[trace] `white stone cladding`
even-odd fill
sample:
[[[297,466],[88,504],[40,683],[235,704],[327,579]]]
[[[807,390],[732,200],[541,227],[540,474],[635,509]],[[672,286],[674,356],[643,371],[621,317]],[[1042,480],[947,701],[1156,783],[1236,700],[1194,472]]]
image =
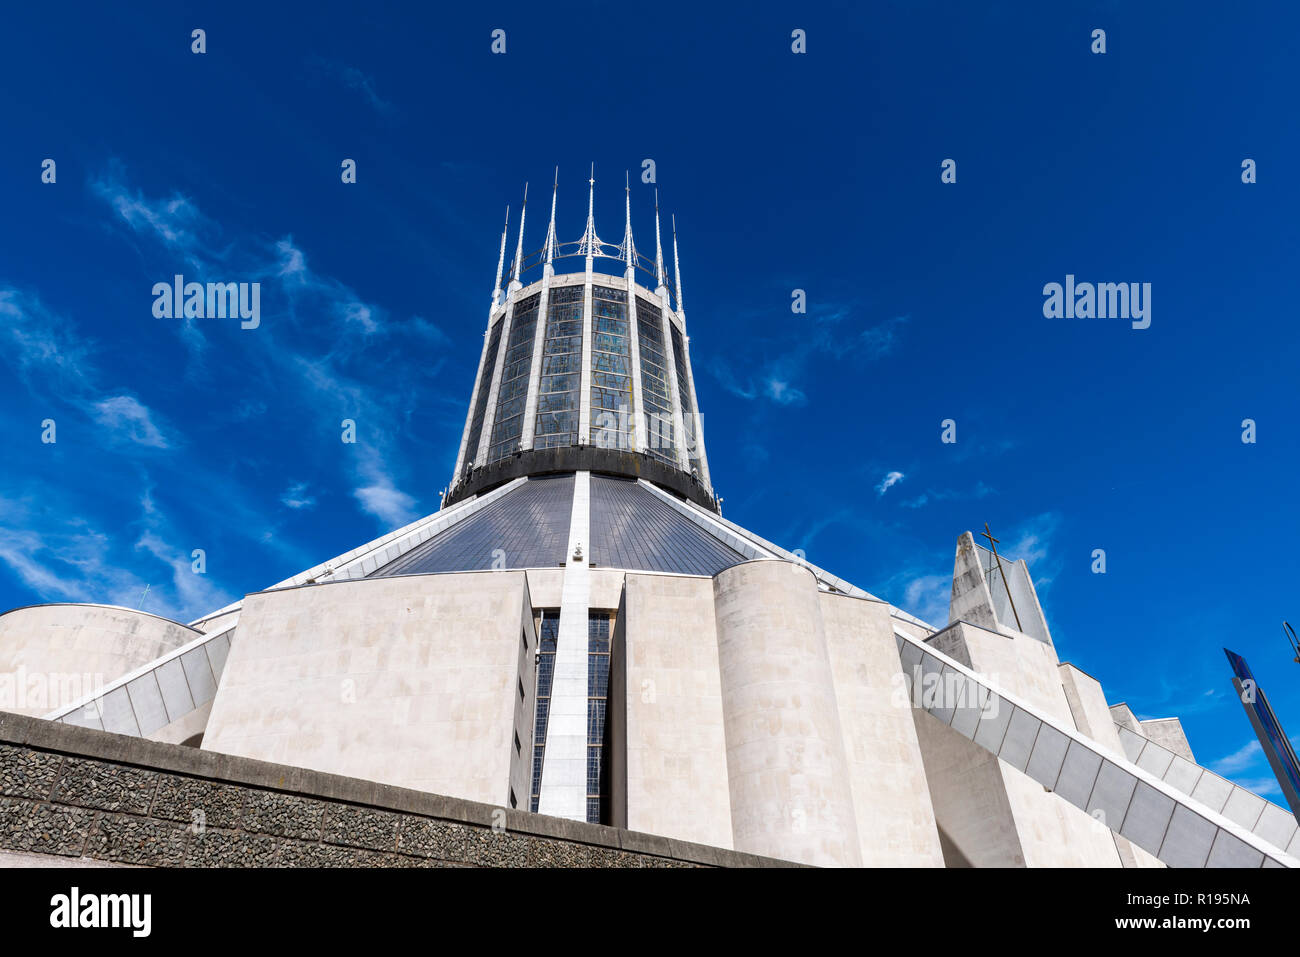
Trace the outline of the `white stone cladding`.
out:
[[[202,636],[200,631],[146,612],[109,605],[56,603],[21,607],[0,615],[0,709],[36,716],[70,705],[117,679]]]
[[[714,577],[714,596],[734,849],[817,865],[860,866],[862,861],[848,766],[825,630],[821,617],[815,580],[808,570],[792,564],[767,560],[736,565]]]
[[[523,645],[537,647],[525,572],[519,571],[491,571],[443,575],[359,579],[257,593],[246,598],[203,741],[203,749],[272,761],[509,807],[511,791],[523,803],[530,787],[534,654],[523,654]]]
[[[575,477],[572,514],[561,595],[559,625],[540,790],[539,813],[586,821],[587,773],[588,669],[588,618],[591,586],[588,559],[590,547],[590,474],[580,471]]]

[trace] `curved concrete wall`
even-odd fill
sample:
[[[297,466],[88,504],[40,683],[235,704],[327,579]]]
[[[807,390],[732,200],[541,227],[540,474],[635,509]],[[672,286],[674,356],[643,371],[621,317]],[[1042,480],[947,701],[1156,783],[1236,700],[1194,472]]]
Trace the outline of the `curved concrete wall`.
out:
[[[769,560],[744,563],[723,571],[713,579],[734,848],[820,866],[860,866],[859,840],[832,672],[815,578],[808,569],[786,562]]]
[[[143,666],[199,636],[200,632],[179,623],[143,612],[112,606],[84,604],[47,604],[20,608],[0,615],[0,709],[38,717],[80,699],[103,685]]]

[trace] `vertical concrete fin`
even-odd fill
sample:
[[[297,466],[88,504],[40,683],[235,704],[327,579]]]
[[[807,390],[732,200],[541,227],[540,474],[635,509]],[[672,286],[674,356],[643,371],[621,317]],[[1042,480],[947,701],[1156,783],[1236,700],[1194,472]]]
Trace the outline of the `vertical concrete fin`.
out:
[[[967,531],[960,537],[957,545],[950,602],[949,623],[963,620],[993,630],[999,630],[992,599],[971,532]]]
[[[575,476],[573,504],[562,591],[560,613],[538,809],[539,813],[581,821],[586,821],[588,688],[588,618],[591,588],[589,563],[590,545],[590,472],[578,472]]]

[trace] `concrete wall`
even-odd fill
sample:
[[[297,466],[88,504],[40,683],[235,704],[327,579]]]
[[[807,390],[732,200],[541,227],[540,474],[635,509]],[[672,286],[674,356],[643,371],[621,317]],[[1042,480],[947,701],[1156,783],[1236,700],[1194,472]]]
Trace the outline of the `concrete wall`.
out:
[[[1121,755],[1123,752],[1114,721],[1100,684],[1095,678],[1068,662],[1059,666],[1061,681],[1076,728],[1091,739]]]
[[[594,609],[616,609],[619,605],[623,588],[624,570],[596,568],[589,569],[590,583],[589,608]],[[564,568],[551,569],[531,569],[526,572],[534,608],[560,608],[564,574]]]
[[[909,706],[896,698],[902,683],[888,604],[818,592],[807,570],[782,562],[757,562],[721,574],[715,579],[628,573],[613,649],[608,719],[613,824],[721,846],[782,846],[790,859],[811,860],[817,855],[876,866],[941,866],[944,861]],[[857,847],[836,845],[856,830]]]
[[[174,746],[20,716],[0,714],[0,866],[99,866],[103,864],[206,867],[515,867],[602,867],[787,866],[782,862],[610,827],[558,819],[297,768]]]
[[[858,866],[862,860],[833,676],[814,575],[808,569],[792,563],[767,560],[742,563],[718,574],[713,581],[734,848],[817,865]]]
[[[1149,719],[1140,722],[1142,730],[1149,739],[1192,762],[1197,763],[1179,719],[1174,717],[1170,718]]]
[[[619,570],[592,568],[589,572],[590,584],[589,609],[617,609],[621,600],[626,572]]]
[[[979,747],[925,713],[916,713],[916,722],[938,825],[974,866],[1123,866],[1109,828],[1047,791],[1029,776],[995,759],[995,766],[973,753]],[[1028,636],[1012,637],[960,622],[929,640],[936,648],[970,667],[1054,718],[1074,724],[1052,646]]]
[[[937,828],[942,836],[945,863],[950,866],[1001,867],[1024,867],[1026,861],[1008,791],[997,757],[976,745],[926,712],[916,709],[912,713]]]
[[[998,626],[991,593],[983,572],[971,533],[965,532],[959,539],[955,556],[953,582],[950,598],[949,623],[967,621],[995,631]]]
[[[533,734],[536,715],[536,668],[539,640],[525,581],[523,600],[518,609],[519,619],[517,649],[515,694],[513,701],[509,806],[528,810],[530,806],[532,768],[532,753],[535,742]]]
[[[173,621],[143,612],[112,606],[88,604],[46,604],[15,609],[0,616],[0,710],[39,716],[69,704],[97,690],[97,684],[107,684],[199,636],[200,632]]]
[[[200,743],[206,728],[213,702],[209,701],[203,705],[152,733],[147,735],[150,740],[173,744],[189,744],[195,747],[195,742]]]
[[[1076,728],[1092,740],[1120,756],[1125,754],[1109,707],[1100,684],[1095,678],[1070,663],[1062,663],[1059,668],[1063,688]],[[1164,866],[1156,857],[1112,831],[1112,838],[1124,867],[1160,867]]]
[[[1110,710],[1115,723],[1126,728],[1143,737],[1147,736],[1146,730],[1127,704],[1122,702],[1111,707]]]
[[[722,847],[733,847],[726,741],[713,602],[713,583],[710,579],[629,573],[613,649],[608,719],[612,724],[613,742],[624,745],[626,766],[621,775],[615,765],[614,805],[615,825]]]
[[[564,569],[559,567],[552,569],[531,569],[526,572],[528,585],[534,608],[547,608],[558,609],[560,605],[563,585]]]
[[[237,625],[239,614],[239,608],[231,611],[214,614],[210,617],[192,622],[189,626],[205,634],[215,634]]]
[[[520,803],[526,799],[531,760],[535,636],[529,636],[530,654],[522,650],[521,631],[531,631],[531,605],[524,573],[500,571],[355,580],[258,593],[245,598],[238,631],[207,725],[203,749],[284,763],[505,806],[512,786]],[[520,753],[512,745],[517,732],[522,746]],[[522,703],[517,692],[521,680],[526,693]]]
[[[851,784],[862,862],[866,866],[943,866],[944,861],[910,705],[903,694],[899,659],[888,604],[819,592],[819,598]]]

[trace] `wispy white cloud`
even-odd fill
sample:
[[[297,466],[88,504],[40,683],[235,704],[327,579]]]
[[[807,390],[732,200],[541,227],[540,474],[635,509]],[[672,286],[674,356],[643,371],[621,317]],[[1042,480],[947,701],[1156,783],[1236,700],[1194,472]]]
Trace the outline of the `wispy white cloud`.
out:
[[[790,342],[782,343],[777,357],[745,364],[757,370],[747,375],[737,375],[729,358],[713,356],[706,367],[727,392],[746,400],[763,399],[782,406],[799,406],[809,401],[806,392],[799,384],[811,363],[845,358],[860,362],[879,360],[892,353],[899,343],[901,331],[909,320],[906,316],[895,317],[847,336],[837,325],[852,312],[848,305],[837,305],[818,314],[811,323],[801,326]]]
[[[1262,747],[1257,739],[1252,739],[1239,749],[1209,764],[1209,769],[1220,774],[1234,774],[1253,766],[1263,755]]]
[[[395,486],[377,454],[371,451],[363,452],[358,467],[358,472],[365,483],[354,489],[353,494],[363,509],[389,527],[401,527],[420,516],[415,509],[415,499]]]
[[[1182,719],[1217,709],[1229,693],[1212,687],[1204,689],[1194,686],[1189,687],[1187,682],[1174,680],[1166,675],[1149,676],[1141,690],[1141,699],[1137,694],[1126,696],[1137,717],[1142,721],[1177,715]],[[1142,711],[1133,706],[1133,701],[1142,700]]]
[[[177,453],[184,436],[163,411],[175,377],[135,384],[106,383],[105,347],[43,303],[37,293],[0,282],[0,364],[13,384],[23,383],[29,404],[58,416],[60,443],[38,454],[80,461],[84,446],[63,441],[72,415],[95,427],[75,429],[104,443],[123,442],[150,457],[114,455],[95,480],[37,489],[16,472],[0,498],[0,566],[38,600],[103,602],[134,607],[149,584],[148,610],[182,619],[202,614],[265,582],[244,580],[248,569],[219,566],[254,541],[290,573],[320,558],[280,531],[285,509],[307,509],[322,493],[267,474],[268,462],[242,460],[190,462]],[[313,270],[306,254],[288,238],[276,240],[211,221],[191,198],[177,193],[156,197],[136,188],[116,164],[89,185],[113,229],[142,259],[140,322],[157,328],[149,309],[149,283],[181,271],[196,281],[215,268],[223,281],[262,281],[265,323],[256,331],[237,334],[240,348],[227,354],[229,375],[240,382],[240,394],[211,407],[211,419],[219,424],[267,420],[260,436],[289,416],[320,431],[296,451],[334,456],[340,484],[351,491],[359,512],[391,528],[417,516],[418,501],[402,489],[404,467],[401,429],[416,408],[426,415],[447,400],[428,385],[438,380],[444,332],[423,316],[390,322],[387,312],[345,284]],[[134,489],[150,483],[142,462],[158,477],[164,500],[175,487],[190,490],[166,508],[147,494],[133,515]],[[367,438],[360,447],[338,442],[337,423],[344,415],[358,419]],[[173,327],[195,357],[214,326],[186,329],[178,322]],[[195,574],[191,554],[195,547],[207,550],[207,575]],[[408,360],[414,343],[430,352],[428,362],[416,369]],[[233,594],[220,585],[223,579],[240,582]],[[463,417],[463,396],[456,396],[456,418]],[[385,388],[369,387],[381,375]],[[279,503],[273,488],[286,489]]]
[[[1037,565],[1048,564],[1052,544],[1061,522],[1061,516],[1053,512],[1047,512],[1033,517],[1015,527],[1013,533],[1016,537],[1009,540],[1009,544],[1005,545],[1005,553],[1015,559],[1023,559],[1033,570]]]
[[[948,622],[952,580],[950,576],[939,574],[924,574],[913,578],[904,585],[902,601],[898,604],[904,610],[935,627],[943,627]]]
[[[77,515],[61,501],[57,510],[35,505],[32,499],[0,498],[0,562],[42,601],[95,602],[137,608],[149,584],[147,611],[185,621],[228,603],[233,596],[205,576],[194,575],[190,562],[190,550],[169,542],[170,528],[146,493],[137,522],[144,528],[133,549],[148,556],[142,561],[119,549],[121,524],[111,528],[98,527],[90,520]],[[43,498],[48,499],[51,490],[44,491]]]
[[[881,497],[893,486],[904,480],[905,474],[899,471],[889,471],[876,486],[876,490],[879,497]]]
[[[69,322],[46,307],[36,294],[4,284],[0,289],[0,341],[5,345],[0,350],[0,360],[9,364],[30,389],[45,388],[62,395],[77,394],[91,388],[95,377],[91,343],[77,332]]]
[[[444,345],[451,342],[445,332],[434,323],[420,316],[414,316],[400,324],[402,330],[414,337],[423,339],[432,344]]]
[[[264,415],[267,411],[267,404],[263,401],[244,397],[238,402],[232,414],[233,418],[237,421],[248,421]]]
[[[439,354],[418,370],[411,367],[409,356],[413,341],[424,347],[446,343],[445,333],[420,315],[396,322],[383,307],[367,300],[347,284],[314,269],[306,252],[288,235],[270,242],[253,235],[231,234],[235,241],[218,250],[207,245],[222,233],[192,204],[153,200],[131,189],[119,167],[113,169],[98,192],[107,199],[130,196],[129,210],[148,209],[153,215],[122,216],[134,231],[149,227],[166,251],[181,249],[199,261],[220,261],[233,278],[273,284],[263,291],[264,322],[248,336],[245,357],[252,362],[264,392],[289,396],[291,402],[335,408],[338,417],[316,417],[323,434],[332,431],[341,417],[354,418],[367,437],[357,446],[337,444],[360,510],[386,523],[401,524],[415,517],[416,498],[400,489],[400,476],[407,473],[392,435],[394,423],[401,423],[411,408],[435,408],[441,400],[428,389],[444,358]],[[367,383],[386,364],[397,367],[384,389],[371,389]],[[249,418],[265,412],[265,402],[236,408],[235,418]],[[345,454],[362,446],[364,454]]]
[[[307,494],[307,483],[299,482],[290,485],[280,497],[281,503],[291,509],[298,510],[312,508],[316,503],[315,497]]]
[[[803,392],[789,383],[776,378],[769,378],[765,385],[766,394],[775,402],[781,405],[802,405],[806,403],[807,397]]]
[[[374,310],[365,304],[357,301],[353,301],[340,305],[340,313],[345,321],[357,323],[366,334],[374,334],[380,327],[374,317]]]
[[[39,533],[16,528],[0,527],[0,561],[28,588],[43,601],[98,601],[117,605],[124,591],[122,586],[129,576],[113,577],[113,570],[103,563],[103,550],[93,538],[74,535],[61,535],[56,538],[46,532]],[[73,555],[78,556],[75,563],[67,559]]]
[[[182,620],[189,620],[228,604],[235,596],[215,582],[211,575],[218,570],[208,568],[208,556],[203,549],[202,562],[196,569],[195,547],[177,543],[175,529],[154,499],[151,490],[146,490],[140,499],[142,531],[135,544],[135,549],[151,556],[170,577],[170,592],[164,587],[161,597],[169,606],[169,612]]]
[[[293,244],[292,237],[287,237],[275,242],[275,248],[279,256],[276,272],[279,277],[288,277],[295,280],[302,281],[307,274],[306,262],[304,253]]]
[[[728,362],[719,358],[713,358],[708,363],[708,368],[714,376],[726,391],[744,400],[752,400],[758,397],[759,393],[752,381],[742,382],[733,372]]]
[[[355,67],[343,67],[340,74],[342,80],[345,86],[359,93],[366,102],[378,112],[384,115],[391,115],[395,110],[394,105],[380,96],[376,90],[376,85],[374,79]]]
[[[857,346],[860,354],[866,359],[878,359],[892,354],[897,348],[902,330],[909,320],[905,315],[890,319],[863,330],[859,333]]]
[[[824,513],[805,527],[794,529],[784,542],[789,548],[802,550],[806,557],[813,548],[815,541],[825,529],[837,526],[850,526],[857,522],[857,517],[851,509],[840,509]]]
[[[995,490],[988,486],[983,481],[979,481],[974,488],[965,491],[949,489],[928,489],[917,496],[900,502],[901,507],[913,509],[921,508],[931,502],[954,500],[980,499],[994,493]]]
[[[0,284],[0,340],[7,340],[7,347],[0,348],[0,362],[8,364],[22,381],[29,394],[47,403],[52,411],[57,407],[70,407],[101,427],[107,445],[125,441],[150,448],[167,449],[176,444],[154,411],[134,395],[122,393],[104,396],[98,386],[103,376],[94,359],[97,345],[79,333],[71,322],[46,307],[37,294],[9,285]]]
[[[219,232],[215,223],[205,217],[188,197],[177,193],[165,198],[149,197],[128,184],[124,167],[119,162],[111,162],[103,172],[89,182],[91,190],[115,211],[120,221],[139,237],[157,242],[174,254],[180,255],[188,266],[201,272],[206,271],[212,263],[226,259],[227,251],[217,245],[216,238]]]
[[[167,449],[172,444],[154,421],[154,415],[150,409],[133,396],[122,394],[91,402],[94,420],[117,435],[136,444],[152,448]]]
[[[1264,777],[1251,777],[1245,778],[1237,777],[1233,778],[1234,782],[1247,790],[1264,797],[1282,797],[1281,789],[1275,777],[1266,776]]]

